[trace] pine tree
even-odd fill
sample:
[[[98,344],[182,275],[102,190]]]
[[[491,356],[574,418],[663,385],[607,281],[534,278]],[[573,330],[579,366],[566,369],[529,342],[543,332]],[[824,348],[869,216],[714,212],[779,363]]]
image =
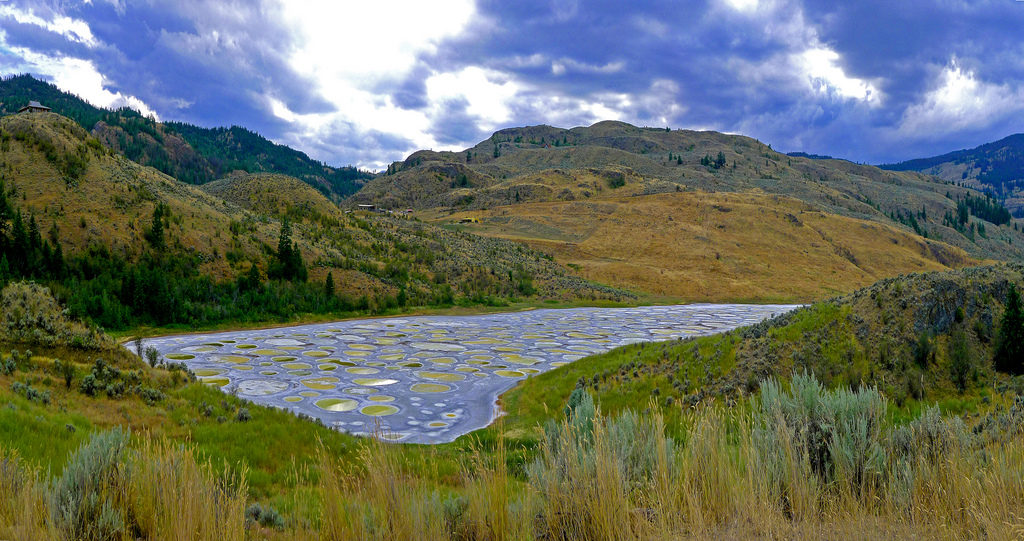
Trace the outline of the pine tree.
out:
[[[994,363],[997,370],[1015,375],[1024,373],[1024,312],[1021,305],[1021,298],[1015,286],[1011,283],[1008,294],[1004,312],[1000,326],[996,351],[994,358]]]
[[[332,272],[329,271],[325,280],[325,295],[329,297],[333,297],[335,292],[335,286],[333,277]]]

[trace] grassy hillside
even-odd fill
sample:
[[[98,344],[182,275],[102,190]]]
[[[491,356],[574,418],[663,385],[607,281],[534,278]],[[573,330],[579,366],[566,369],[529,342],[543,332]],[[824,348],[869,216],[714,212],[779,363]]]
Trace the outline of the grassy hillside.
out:
[[[945,411],[961,414],[984,410],[993,402],[1007,405],[1024,391],[1024,376],[995,372],[992,361],[1010,284],[1024,284],[1024,266],[1000,265],[939,272],[920,273],[889,278],[844,296],[814,304],[751,327],[703,338],[628,346],[576,362],[561,369],[531,378],[501,399],[511,421],[506,425],[512,434],[528,431],[565,401],[576,386],[589,390],[605,412],[615,412],[655,401],[673,417],[694,404],[723,399],[734,401],[757,391],[760,381],[769,377],[786,379],[793,373],[809,372],[827,386],[876,387],[903,416],[937,402]]]
[[[446,221],[471,217],[479,221],[457,225],[459,229],[479,234],[518,240],[555,256],[556,260],[577,269],[588,279],[629,289],[695,301],[752,300],[763,302],[822,299],[855,289],[896,273],[939,270],[970,264],[972,260],[966,253],[945,243],[925,239],[894,226],[826,213],[796,199],[752,193],[685,192],[642,196],[611,196],[580,201],[533,203],[500,206],[478,211],[424,213],[425,218]]]
[[[948,181],[972,187],[979,190],[996,194],[1018,218],[1024,214],[1024,134],[1016,134],[994,142],[929,158],[915,159],[893,164],[879,166],[884,169],[896,171],[916,171],[937,176]]]
[[[6,205],[1,218],[6,245],[0,244],[8,265],[0,264],[0,281],[21,276],[48,280],[79,315],[87,315],[110,329],[143,323],[204,325],[231,320],[289,319],[300,313],[377,312],[411,306],[465,304],[500,304],[514,298],[585,299],[622,297],[622,292],[585,282],[542,255],[513,242],[481,238],[420,223],[373,215],[346,215],[321,194],[295,179],[280,175],[240,175],[214,184],[207,192],[130,161],[108,149],[71,120],[52,113],[0,117],[0,176]],[[305,278],[279,275],[283,246],[299,255]],[[292,242],[281,245],[284,222],[288,222]],[[67,264],[51,257],[59,245]],[[138,310],[159,312],[136,318]]]
[[[84,355],[78,350],[47,348],[26,354],[23,345],[0,347],[0,462],[0,535],[20,539],[51,539],[93,529],[105,537],[229,539],[485,539],[832,538],[838,533],[861,538],[1015,538],[1024,527],[1019,511],[1024,502],[1024,383],[986,365],[1009,285],[1024,280],[1024,267],[999,266],[902,277],[750,327],[719,336],[630,346],[587,358],[525,381],[502,399],[507,414],[493,427],[441,446],[389,445],[347,436],[286,413],[253,405],[192,382],[192,376],[176,366],[150,367],[126,351],[115,349]],[[954,358],[967,358],[962,387],[952,381]]]
[[[845,161],[782,155],[752,138],[711,132],[641,128],[618,122],[601,122],[592,126],[567,129],[544,126],[505,129],[463,152],[417,151],[367,184],[348,204],[373,203],[388,208],[417,208],[422,217],[440,224],[474,216],[483,222],[465,229],[483,234],[523,240],[556,256],[559,262],[581,266],[590,278],[618,286],[696,299],[777,298],[817,299],[903,272],[954,267],[981,260],[1019,261],[1024,255],[1024,234],[1001,206],[976,191],[919,173],[886,171]],[[800,213],[811,213],[816,222],[799,235],[774,218],[792,216],[802,225]],[[735,212],[715,214],[715,206],[735,208]],[[705,216],[716,216],[712,230]],[[647,220],[642,212],[651,212],[658,218]],[[772,260],[788,263],[769,267]]]
[[[271,172],[297,177],[332,198],[338,199],[357,191],[370,174],[352,167],[334,168],[311,159],[303,153],[282,145],[278,145],[253,132],[237,126],[209,129],[178,122],[162,123],[145,117],[133,110],[124,108],[113,111],[95,107],[74,95],[60,90],[55,86],[28,75],[20,75],[0,79],[0,115],[12,115],[31,100],[39,101],[57,113],[73,119],[105,145],[135,162],[153,167],[183,182],[200,184],[214,180],[236,170],[251,172]]]

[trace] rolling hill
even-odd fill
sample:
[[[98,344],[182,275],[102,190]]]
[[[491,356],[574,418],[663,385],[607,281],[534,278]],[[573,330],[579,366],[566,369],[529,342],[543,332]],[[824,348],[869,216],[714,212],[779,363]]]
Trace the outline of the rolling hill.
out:
[[[579,265],[586,276],[612,285],[678,296],[687,299],[818,299],[903,272],[957,267],[979,260],[1020,260],[1024,253],[1024,236],[997,203],[972,190],[932,176],[911,172],[893,172],[840,160],[784,155],[749,137],[707,132],[636,127],[620,122],[609,121],[570,129],[540,126],[504,129],[473,147],[460,152],[419,151],[390,166],[345,203],[419,209],[421,218],[437,222],[467,221],[460,227],[468,231],[523,241],[555,255],[560,262]],[[804,228],[803,212],[812,216],[806,235],[791,235],[797,222]]]
[[[960,150],[929,158],[914,159],[898,163],[881,165],[883,169],[895,171],[915,171],[937,176],[951,182],[957,183],[997,195],[1017,218],[1024,216],[1024,142],[1024,134],[1015,134],[994,142],[984,144],[972,149]]]
[[[253,308],[252,318],[290,317],[306,310],[372,310],[433,304],[505,302],[508,298],[539,296],[556,299],[622,298],[623,292],[586,282],[544,256],[517,243],[477,237],[405,219],[376,215],[350,216],[304,182],[284,175],[237,174],[199,188],[176,180],[152,168],[138,165],[103,145],[72,120],[53,113],[34,113],[0,117],[0,175],[5,202],[13,206],[9,216],[0,212],[0,232],[12,234],[12,243],[0,242],[9,264],[27,260],[26,252],[44,262],[58,245],[68,260],[69,268],[35,269],[20,263],[14,268],[29,277],[58,279],[64,286],[55,288],[78,312],[116,328],[131,324],[131,302],[140,310],[150,309],[147,287],[164,288],[166,309],[155,323],[211,324],[245,308],[236,296],[247,293],[251,302],[272,308],[267,313]],[[299,253],[310,282],[263,282],[275,275],[286,220],[291,230],[292,251]],[[322,295],[329,274],[332,292]],[[0,262],[0,282],[6,277]],[[288,293],[290,300],[273,296]]]
[[[75,95],[60,90],[55,86],[26,74],[0,79],[0,115],[11,115],[31,100],[39,101],[57,113],[73,119],[105,145],[137,163],[153,167],[183,182],[200,184],[214,180],[234,171],[279,173],[299,178],[335,201],[354,192],[372,175],[352,167],[335,168],[311,159],[303,153],[283,145],[278,145],[247,129],[237,126],[226,128],[205,128],[178,122],[160,123],[126,107],[113,111],[95,107]]]

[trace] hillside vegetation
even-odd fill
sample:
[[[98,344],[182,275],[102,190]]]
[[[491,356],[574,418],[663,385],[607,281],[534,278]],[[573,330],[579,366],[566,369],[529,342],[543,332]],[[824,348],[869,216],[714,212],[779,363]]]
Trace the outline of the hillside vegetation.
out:
[[[1006,330],[1003,305],[1024,277],[1024,266],[999,266],[901,277],[725,335],[623,347],[528,379],[502,399],[507,414],[494,426],[441,446],[399,446],[344,435],[281,411],[257,406],[191,382],[194,377],[175,365],[148,366],[125,350],[108,350],[98,362],[74,350],[0,353],[0,426],[7,436],[0,445],[0,535],[25,540],[90,535],[102,538],[168,538],[187,534],[197,539],[616,539],[792,537],[829,540],[839,534],[861,538],[1015,538],[1024,528],[1019,509],[1024,503],[1024,381],[993,369],[988,360]],[[1024,314],[1017,305],[1016,333],[1024,333]],[[956,371],[957,359],[966,359],[966,372]]]
[[[334,168],[311,159],[303,153],[282,145],[278,145],[251,131],[239,126],[227,128],[204,128],[180,122],[162,123],[146,117],[131,109],[123,108],[113,111],[95,107],[78,97],[60,90],[55,86],[28,75],[20,75],[0,79],[0,115],[12,114],[33,99],[51,108],[53,112],[71,118],[106,146],[140,164],[150,166],[186,183],[201,184],[217,179],[233,171],[280,173],[296,177],[336,200],[355,192],[372,175],[352,167]]]
[[[981,191],[994,194],[1000,198],[1016,217],[1024,216],[1024,152],[1024,134],[1015,134],[997,141],[984,144],[972,149],[964,149],[933,157],[908,160],[900,163],[881,165],[880,168],[896,171],[916,171],[937,176],[951,182],[971,187]]]
[[[514,242],[481,238],[407,220],[377,216],[349,216],[303,182],[281,175],[236,175],[211,186],[210,193],[130,161],[108,149],[71,120],[50,112],[0,117],[0,279],[24,277],[45,280],[72,311],[114,330],[144,324],[208,325],[221,322],[292,318],[301,313],[333,314],[378,312],[412,306],[466,304],[501,304],[515,298],[583,299],[622,298],[623,292],[585,282],[542,255]]]
[[[558,262],[578,265],[588,277],[611,285],[694,299],[819,299],[904,272],[952,268],[984,260],[1019,261],[1024,254],[1024,235],[1003,207],[977,191],[914,172],[893,172],[840,160],[782,155],[752,138],[708,132],[643,128],[611,121],[571,129],[537,126],[500,130],[487,140],[461,152],[417,151],[365,185],[347,204],[372,203],[388,208],[416,208],[421,217],[438,224],[476,218],[464,227],[467,231],[523,241],[556,256]]]

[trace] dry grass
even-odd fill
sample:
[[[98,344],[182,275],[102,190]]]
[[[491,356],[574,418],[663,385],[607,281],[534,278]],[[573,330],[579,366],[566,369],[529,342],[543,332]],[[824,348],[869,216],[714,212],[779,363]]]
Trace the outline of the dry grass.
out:
[[[95,437],[69,459],[69,468],[60,478],[52,480],[37,467],[31,466],[15,453],[0,448],[0,538],[24,540],[91,539],[155,539],[241,541],[246,538],[245,508],[246,490],[244,474],[226,477],[216,473],[210,464],[197,462],[190,451],[177,444],[145,438],[134,450],[105,447],[108,439],[118,440],[120,432],[114,431]]]
[[[962,250],[877,223],[820,212],[795,199],[759,194],[688,192],[570,202],[526,203],[446,216],[432,215],[433,220],[446,221],[470,215],[481,218],[481,223],[463,226],[473,233],[522,241],[554,255],[560,264],[578,265],[584,278],[615,286],[694,301],[720,300],[817,300],[873,283],[878,279],[903,273],[945,269],[975,263]]]

